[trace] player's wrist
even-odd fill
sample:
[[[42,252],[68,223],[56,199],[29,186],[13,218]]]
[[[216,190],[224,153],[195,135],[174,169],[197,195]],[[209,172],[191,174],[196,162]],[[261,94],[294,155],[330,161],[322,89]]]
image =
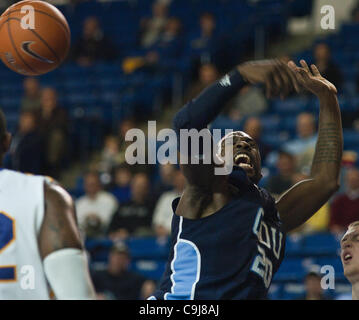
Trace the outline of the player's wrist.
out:
[[[246,78],[242,75],[238,68],[234,68],[233,70],[228,73],[228,75],[231,85],[239,89],[248,84],[248,82]]]
[[[329,100],[333,99],[337,97],[337,94],[332,90],[328,89],[324,89],[314,94],[320,99],[318,100]]]

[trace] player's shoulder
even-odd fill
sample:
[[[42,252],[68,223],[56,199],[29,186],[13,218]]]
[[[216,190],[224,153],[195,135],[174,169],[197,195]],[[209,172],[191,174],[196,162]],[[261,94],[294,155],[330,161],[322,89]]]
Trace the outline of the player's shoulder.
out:
[[[44,177],[44,187],[45,199],[47,202],[51,202],[59,204],[68,205],[72,205],[72,198],[68,192],[60,185],[60,183],[53,179]]]

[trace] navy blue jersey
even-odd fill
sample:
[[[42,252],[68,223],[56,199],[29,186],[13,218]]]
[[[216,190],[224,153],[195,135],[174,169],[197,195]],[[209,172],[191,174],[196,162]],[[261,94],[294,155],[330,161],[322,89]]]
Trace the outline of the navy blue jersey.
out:
[[[285,241],[285,236],[281,228],[281,222],[273,199],[267,191],[252,184],[217,212],[209,216],[198,219],[189,219],[173,214],[171,244],[171,250],[165,272],[160,282],[159,287],[152,298],[169,300],[206,299],[210,300],[225,299],[265,299],[273,276],[279,267],[284,255]],[[180,198],[176,198],[172,205],[174,213]]]

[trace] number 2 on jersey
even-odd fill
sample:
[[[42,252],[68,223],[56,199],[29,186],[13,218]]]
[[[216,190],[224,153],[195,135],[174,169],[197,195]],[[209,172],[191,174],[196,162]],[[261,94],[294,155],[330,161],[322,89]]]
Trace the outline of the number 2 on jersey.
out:
[[[0,211],[0,256],[9,245],[14,241],[16,236],[15,233],[15,223],[14,219],[4,212]],[[15,266],[4,266],[0,265],[0,283],[6,281],[16,281],[16,271]]]

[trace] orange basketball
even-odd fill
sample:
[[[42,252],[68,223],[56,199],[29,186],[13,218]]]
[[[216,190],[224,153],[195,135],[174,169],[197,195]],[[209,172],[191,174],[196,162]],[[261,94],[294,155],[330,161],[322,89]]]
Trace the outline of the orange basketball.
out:
[[[11,69],[16,72],[25,75],[39,75],[44,74],[58,67],[67,56],[70,46],[70,30],[66,19],[60,11],[52,5],[42,1],[36,1],[26,0],[17,3],[9,7],[0,17],[0,53],[2,61]]]

